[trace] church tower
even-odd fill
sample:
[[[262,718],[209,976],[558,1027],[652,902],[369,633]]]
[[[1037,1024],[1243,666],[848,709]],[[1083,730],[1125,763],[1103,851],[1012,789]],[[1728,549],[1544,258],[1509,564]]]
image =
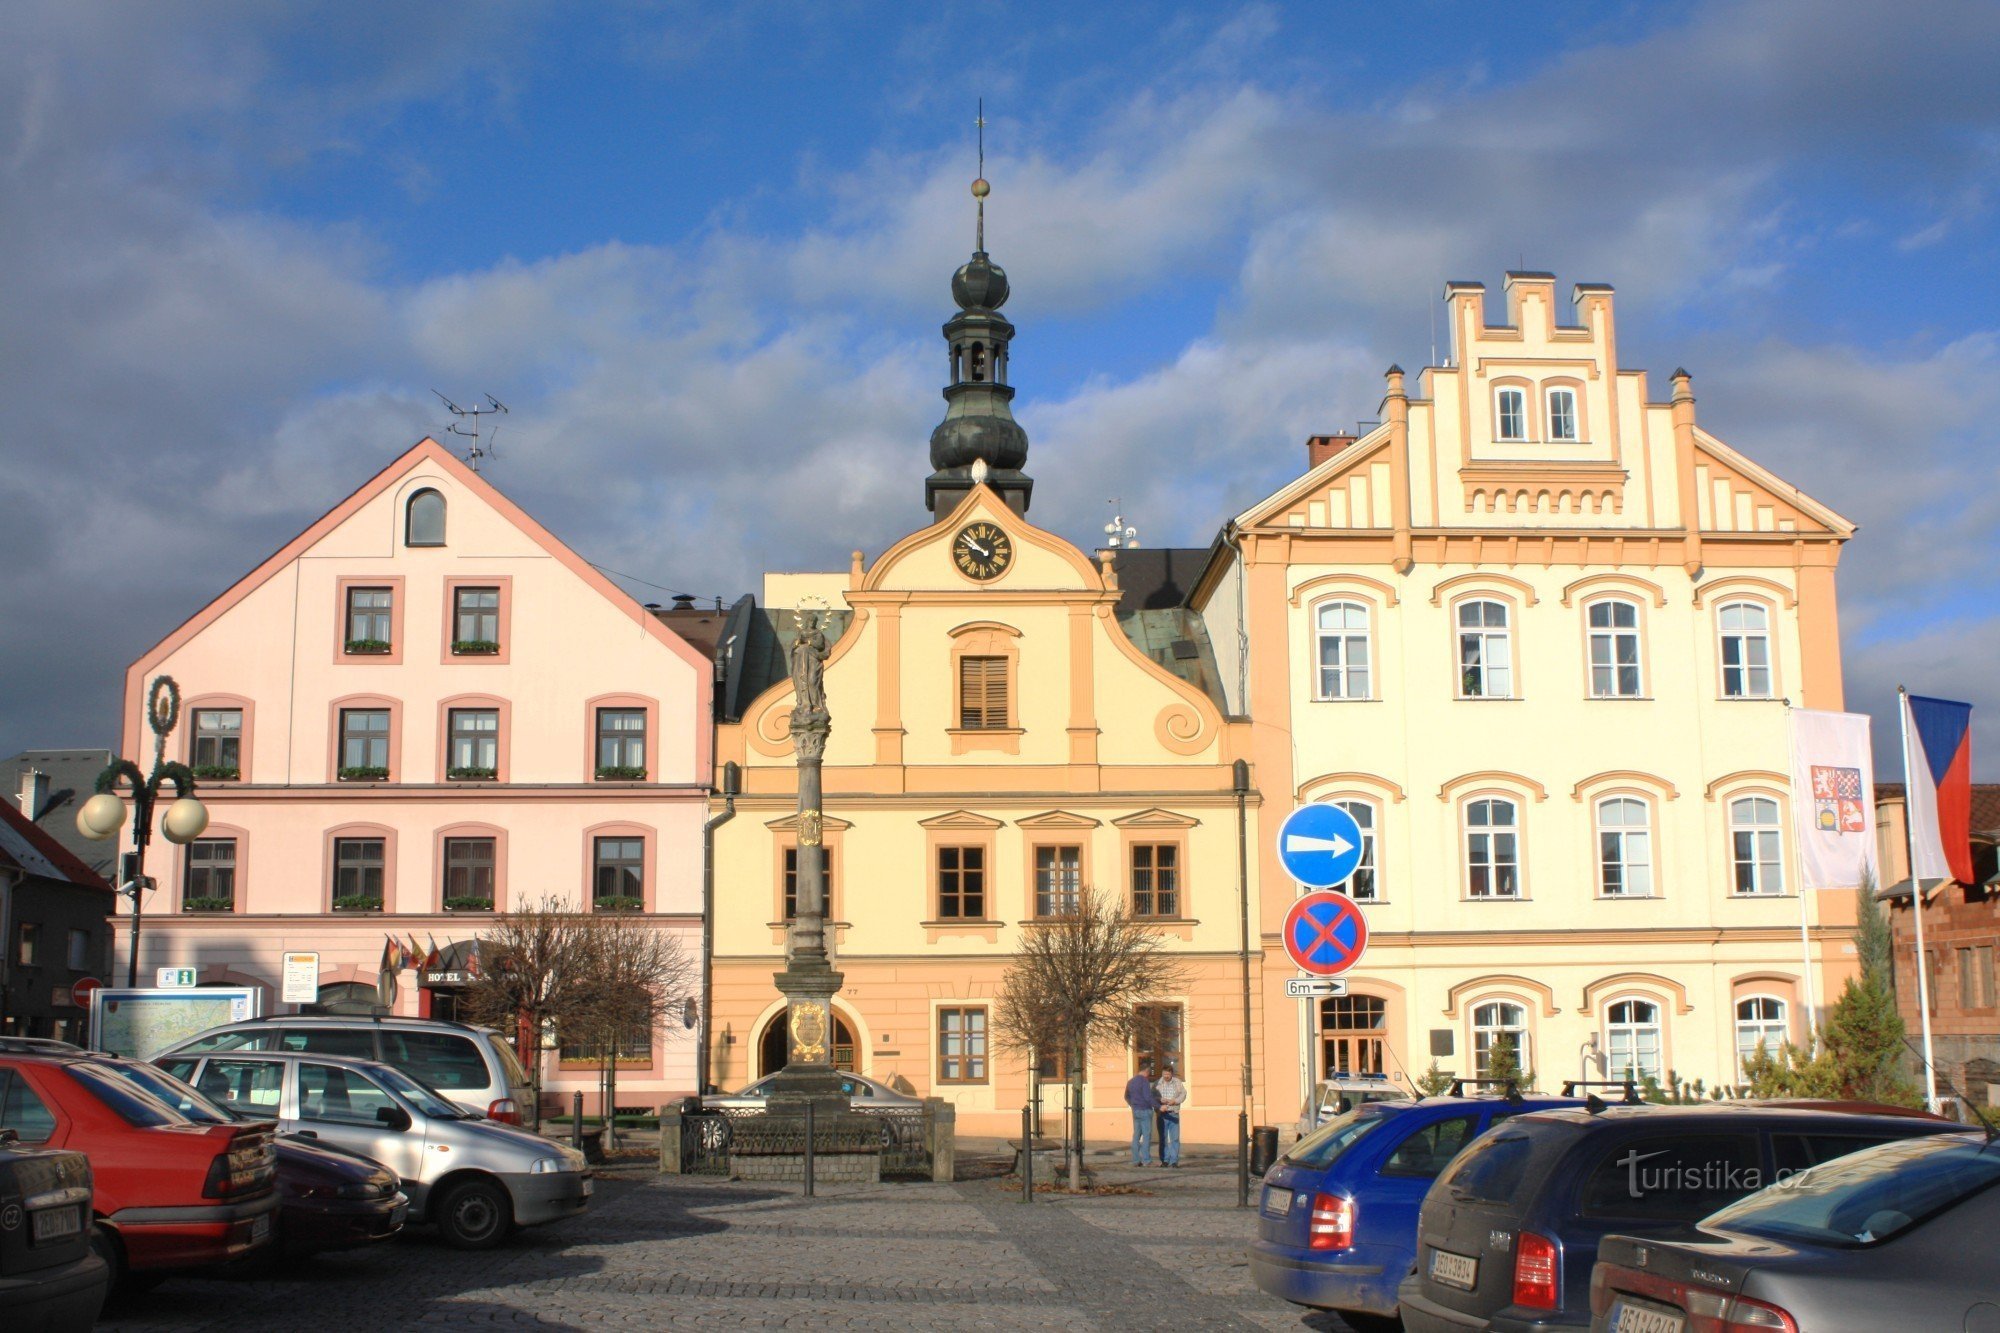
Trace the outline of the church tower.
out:
[[[934,470],[925,483],[925,506],[935,513],[949,512],[972,486],[984,481],[1018,514],[1028,509],[1033,482],[1023,471],[1029,449],[1026,434],[1010,411],[1014,390],[1007,382],[1008,347],[1015,328],[999,312],[1010,294],[1005,270],[991,261],[984,248],[983,209],[990,188],[983,176],[973,182],[972,192],[978,203],[976,247],[971,259],[952,276],[952,295],[961,312],[942,327],[949,351],[949,383],[942,393],[948,404],[945,417],[931,435],[930,456]]]

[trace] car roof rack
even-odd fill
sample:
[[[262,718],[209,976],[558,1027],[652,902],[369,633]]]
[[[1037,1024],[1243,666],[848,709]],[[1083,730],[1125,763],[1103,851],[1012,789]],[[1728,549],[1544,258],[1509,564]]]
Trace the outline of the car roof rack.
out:
[[[1639,1093],[1636,1081],[1630,1079],[1620,1080],[1578,1080],[1564,1080],[1561,1095],[1565,1097],[1573,1097],[1577,1089],[1606,1087],[1622,1089],[1621,1105],[1641,1105],[1645,1104]],[[1593,1093],[1586,1096],[1586,1107],[1594,1116],[1611,1105]]]
[[[1465,1096],[1464,1087],[1471,1085],[1476,1087],[1497,1086],[1501,1088],[1500,1095],[1510,1103],[1519,1103],[1524,1100],[1518,1085],[1518,1080],[1514,1078],[1499,1078],[1466,1077],[1452,1079],[1449,1095],[1456,1098]]]
[[[37,1055],[62,1057],[87,1053],[85,1049],[60,1039],[7,1035],[0,1037],[0,1053],[22,1055]]]
[[[240,1023],[276,1023],[308,1019],[341,1019],[364,1020],[377,1024],[387,1021],[399,1023],[412,1023],[475,1032],[485,1030],[476,1025],[453,1020],[410,1015],[400,1015],[379,1006],[365,1014],[336,1011],[317,1004],[307,1003],[301,1005],[296,1013],[261,1015],[222,1026],[236,1026]]]

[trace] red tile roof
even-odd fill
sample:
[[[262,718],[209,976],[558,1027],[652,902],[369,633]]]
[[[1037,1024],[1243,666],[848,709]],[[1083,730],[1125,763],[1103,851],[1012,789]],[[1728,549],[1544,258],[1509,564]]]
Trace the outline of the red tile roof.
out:
[[[10,803],[0,800],[0,866],[17,869],[29,875],[68,882],[83,887],[110,891],[111,886],[75,856],[23,815]]]
[[[2000,784],[1975,784],[1971,788],[1971,810],[1970,827],[1976,832],[2000,832]],[[1876,783],[1877,799],[1890,798],[1901,800],[1904,795],[1904,783]]]

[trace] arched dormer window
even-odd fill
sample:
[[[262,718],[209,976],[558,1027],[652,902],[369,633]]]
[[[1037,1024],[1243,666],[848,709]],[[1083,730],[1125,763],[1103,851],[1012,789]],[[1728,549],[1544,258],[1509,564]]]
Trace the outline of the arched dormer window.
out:
[[[413,494],[407,503],[405,545],[410,546],[441,546],[445,544],[445,529],[446,507],[444,497],[435,489],[426,488]]]

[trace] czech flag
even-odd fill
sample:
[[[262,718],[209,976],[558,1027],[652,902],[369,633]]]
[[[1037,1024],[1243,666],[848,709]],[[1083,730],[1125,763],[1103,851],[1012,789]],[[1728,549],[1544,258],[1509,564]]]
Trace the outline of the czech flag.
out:
[[[1913,876],[1920,880],[1949,878],[1970,886],[1973,882],[1970,830],[1971,794],[1970,704],[1906,694],[1904,723],[1910,746],[1906,809],[1911,828]]]

